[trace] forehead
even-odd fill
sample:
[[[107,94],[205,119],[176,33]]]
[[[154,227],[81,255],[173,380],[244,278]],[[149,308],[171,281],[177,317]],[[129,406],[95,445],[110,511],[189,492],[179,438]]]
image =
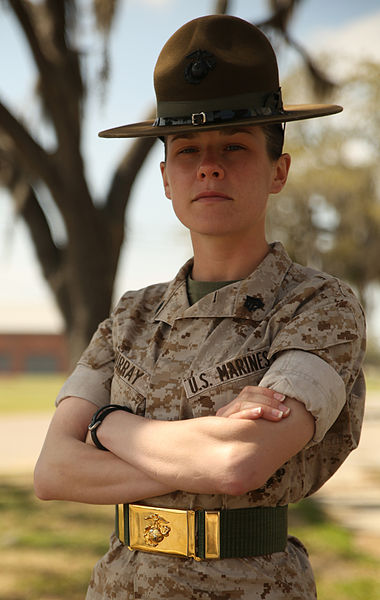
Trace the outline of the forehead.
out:
[[[168,135],[166,139],[170,144],[178,140],[195,140],[222,139],[226,137],[230,137],[234,135],[243,134],[249,135],[256,138],[262,134],[262,128],[259,126],[250,126],[232,126],[214,130],[190,132]]]

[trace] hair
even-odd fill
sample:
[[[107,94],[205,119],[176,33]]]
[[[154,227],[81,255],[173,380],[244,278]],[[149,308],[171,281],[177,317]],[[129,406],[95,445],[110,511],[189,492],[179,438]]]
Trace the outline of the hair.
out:
[[[262,125],[261,126],[266,139],[266,143],[267,151],[269,157],[273,162],[279,159],[283,152],[284,139],[285,129],[285,124],[279,123],[270,123],[272,124]],[[164,144],[164,160],[166,163],[167,154],[167,150],[166,137],[159,137]]]
[[[280,123],[276,123],[261,126],[266,139],[267,152],[270,158],[274,161],[279,159],[283,152],[284,139],[285,129],[285,124]]]

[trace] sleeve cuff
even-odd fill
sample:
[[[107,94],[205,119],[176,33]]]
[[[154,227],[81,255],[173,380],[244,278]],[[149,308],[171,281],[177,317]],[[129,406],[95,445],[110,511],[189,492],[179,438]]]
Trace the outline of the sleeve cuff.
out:
[[[78,364],[73,372],[65,382],[58,394],[55,402],[56,406],[64,399],[70,396],[80,397],[93,403],[100,408],[110,402],[110,393],[111,375],[100,369],[93,369],[82,364]]]
[[[315,419],[315,433],[310,445],[320,442],[338,417],[346,401],[346,394],[344,382],[338,374],[328,363],[312,353],[298,350],[289,350],[279,355],[264,376],[259,385],[263,387],[274,389],[278,392],[302,402]]]

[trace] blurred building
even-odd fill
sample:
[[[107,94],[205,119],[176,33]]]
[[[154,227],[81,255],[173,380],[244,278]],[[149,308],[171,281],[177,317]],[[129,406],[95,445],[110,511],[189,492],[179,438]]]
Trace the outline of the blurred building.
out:
[[[68,372],[68,350],[65,336],[61,334],[44,334],[33,333],[29,334],[15,333],[0,334],[0,373],[47,373]]]

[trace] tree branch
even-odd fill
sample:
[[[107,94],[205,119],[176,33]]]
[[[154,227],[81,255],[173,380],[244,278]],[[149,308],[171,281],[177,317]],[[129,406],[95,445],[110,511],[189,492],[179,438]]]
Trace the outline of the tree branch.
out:
[[[143,138],[137,138],[122,159],[114,174],[113,178],[107,198],[106,211],[111,221],[124,222],[124,215],[132,187],[141,167],[155,142],[156,138]]]
[[[272,16],[266,21],[262,24],[263,26],[267,25],[283,32],[287,31],[288,24],[297,6],[303,0],[270,0],[269,2],[272,12]]]
[[[64,252],[55,245],[46,217],[39,203],[36,195],[31,185],[22,179],[22,174],[18,172],[16,167],[9,162],[9,157],[0,151],[0,180],[9,191],[13,200],[17,214],[22,217],[30,233],[37,257],[44,276],[54,294],[56,301],[68,328],[73,321],[72,304],[70,300],[68,287],[65,278]]]
[[[17,156],[18,159],[27,172],[31,172],[35,176],[39,177],[44,180],[49,188],[54,188],[57,184],[59,178],[51,159],[47,153],[32,137],[26,129],[10,112],[0,101],[0,127],[9,139],[4,145],[11,146],[12,150]]]
[[[332,92],[337,85],[330,79],[327,76],[318,66],[303,46],[290,36],[287,30],[284,34],[284,40],[300,54],[312,79],[314,89],[316,93],[324,96]]]
[[[51,280],[56,274],[61,264],[61,252],[54,243],[46,217],[38,201],[35,193],[31,185],[22,179],[19,179],[12,187],[11,191],[17,214],[22,216],[29,229],[38,259],[42,267],[44,276],[47,280]]]
[[[329,79],[317,65],[303,46],[290,35],[288,27],[291,18],[295,10],[302,0],[270,0],[270,4],[272,11],[272,15],[266,20],[256,25],[264,30],[269,28],[278,32],[288,45],[297,51],[301,56],[312,79],[315,91],[317,94],[325,95],[333,90],[336,84]]]
[[[53,27],[52,40],[54,45],[61,53],[65,53],[67,51],[66,36],[66,8],[68,4],[73,4],[72,0],[65,0],[64,2],[61,0],[46,0],[46,5],[51,17]]]
[[[65,277],[64,252],[55,245],[46,217],[31,186],[25,182],[20,181],[12,193],[16,206],[17,213],[22,216],[29,230],[43,274],[55,296],[56,301],[65,321],[68,329],[73,321],[72,305]]]
[[[9,0],[9,4],[13,11],[18,22],[22,28],[37,66],[38,70],[42,73],[48,67],[48,63],[40,45],[40,41],[36,33],[31,16],[30,11],[26,7],[25,2],[18,0]]]
[[[80,134],[80,102],[83,95],[83,85],[79,66],[77,53],[67,47],[65,40],[65,3],[60,0],[50,0],[45,4],[34,4],[29,6],[20,0],[8,0],[22,28],[34,58],[38,71],[40,80],[38,88],[46,113],[53,123],[55,128],[58,140],[58,147],[67,147],[74,153],[79,144]],[[46,22],[40,33],[36,24],[38,20]]]
[[[214,13],[217,14],[226,14],[228,10],[228,6],[229,4],[228,0],[216,0],[215,5]]]

